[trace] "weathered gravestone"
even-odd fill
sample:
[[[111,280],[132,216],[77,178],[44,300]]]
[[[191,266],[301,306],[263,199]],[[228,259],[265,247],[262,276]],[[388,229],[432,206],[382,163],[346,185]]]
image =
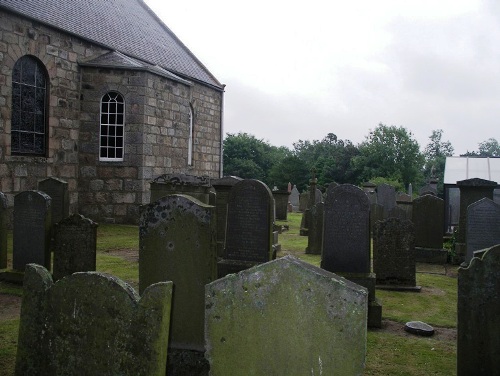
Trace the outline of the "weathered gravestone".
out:
[[[309,210],[310,219],[309,220],[310,225],[308,231],[308,244],[305,251],[306,254],[315,254],[320,255],[322,251],[323,231],[324,209],[324,203],[318,203]]]
[[[244,179],[234,176],[228,176],[218,179],[211,180],[212,185],[216,192],[216,201],[217,233],[217,252],[218,256],[222,256],[225,245],[226,236],[227,208],[228,200],[230,191],[235,184]]]
[[[297,185],[294,185],[291,191],[289,198],[290,203],[292,206],[293,213],[299,211],[299,198],[300,194],[296,186]]]
[[[0,269],[4,269],[7,268],[7,235],[8,218],[7,203],[6,195],[2,192],[0,192]]]
[[[482,376],[497,375],[500,369],[500,245],[495,245],[482,254],[482,258],[473,257],[467,268],[458,268],[457,332],[457,376]]]
[[[150,184],[151,194],[150,203],[152,203],[164,196],[174,194],[182,194],[191,196],[200,201],[206,204],[215,205],[215,194],[212,190],[209,176],[200,176],[185,174],[174,173],[172,174],[166,174],[156,177]]]
[[[15,374],[19,376],[34,375],[165,375],[172,289],[172,282],[162,282],[149,287],[141,297],[127,284],[112,276],[94,272],[76,273],[53,283],[50,273],[44,267],[30,263],[26,268],[20,322]]]
[[[210,364],[211,374],[221,376],[240,374],[251,375],[361,375],[364,369],[366,349],[367,292],[363,287],[290,256],[281,258],[217,280],[206,286],[206,356]]]
[[[404,219],[408,219],[407,216],[407,212],[399,206],[394,206],[387,214],[387,218],[393,218]]]
[[[287,220],[289,191],[283,190],[275,190],[277,191],[272,191],[272,193],[275,203],[275,219],[278,220]]]
[[[415,227],[415,256],[417,262],[439,263],[443,264],[447,262],[447,251],[443,249],[444,219],[444,201],[436,196],[427,194],[419,197],[413,201],[412,216],[412,221]]]
[[[54,279],[58,280],[67,275],[79,272],[96,271],[96,265],[97,228],[98,224],[87,218],[79,214],[74,214],[56,223],[54,229],[54,252],[53,275]]]
[[[309,200],[310,195],[309,191],[300,193],[299,198],[299,210],[300,212],[304,212],[307,208]]]
[[[465,261],[470,262],[475,251],[491,247],[500,243],[500,205],[487,198],[484,198],[470,205],[467,210],[466,242],[467,252]]]
[[[427,184],[425,185],[419,189],[419,195],[421,196],[428,195],[432,195],[437,196],[437,189],[434,185],[430,184]]]
[[[43,192],[51,197],[51,224],[52,226],[56,223],[69,216],[69,202],[68,183],[58,178],[51,177],[38,182],[38,190]]]
[[[392,208],[396,206],[396,194],[395,189],[393,186],[386,184],[381,184],[376,187],[377,197],[377,203],[384,207],[384,217],[387,218],[388,213]]]
[[[44,266],[50,270],[51,260],[50,246],[51,212],[51,199],[47,194],[37,191],[25,191],[18,194],[14,197],[14,217],[13,240],[13,269],[20,271],[24,271],[26,265],[30,263],[36,263]]]
[[[230,273],[235,273],[255,265],[269,261],[275,257],[273,250],[273,200],[271,191],[265,184],[257,180],[246,179],[234,185],[229,195],[226,238],[226,246],[223,259],[218,262],[218,276],[222,277]]]
[[[373,267],[376,278],[377,288],[396,290],[401,290],[420,291],[421,288],[416,286],[416,266],[414,248],[414,242],[415,236],[413,223],[409,220],[396,218],[391,218],[378,222],[375,226],[373,237]]]
[[[382,306],[378,302],[375,296],[375,274],[371,273],[370,240],[370,203],[365,193],[359,188],[350,184],[343,184],[336,187],[332,186],[328,188],[324,211],[323,238],[323,246],[321,264],[321,268],[340,275],[367,288],[369,292],[368,325],[372,327],[381,327]]]
[[[373,231],[376,223],[384,219],[384,208],[382,205],[375,203],[371,203],[370,208],[370,229]]]
[[[184,350],[204,351],[204,286],[216,278],[216,249],[215,238],[216,228],[214,212],[216,208],[205,204],[189,196],[181,195],[169,195],[161,198],[157,201],[143,207],[139,224],[139,289],[140,293],[153,283],[168,280],[174,283],[174,294],[172,304],[172,312],[169,347]]]

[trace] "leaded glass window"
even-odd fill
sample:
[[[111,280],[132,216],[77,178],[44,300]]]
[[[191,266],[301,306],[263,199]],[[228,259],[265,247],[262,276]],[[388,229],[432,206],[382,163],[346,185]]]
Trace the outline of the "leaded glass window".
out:
[[[125,103],[122,95],[116,92],[107,92],[102,98],[101,103],[100,126],[100,161],[123,161],[124,149],[124,123]]]
[[[12,81],[12,107],[11,130],[11,154],[17,154],[46,155],[47,142],[46,138],[47,134],[46,128],[47,110],[47,75],[44,66],[35,58],[31,56],[24,56],[17,61],[13,68]]]
[[[192,157],[193,155],[193,145],[194,139],[193,118],[193,111],[191,107],[189,107],[190,112],[189,113],[189,126],[188,147],[188,164],[189,166],[193,165]]]

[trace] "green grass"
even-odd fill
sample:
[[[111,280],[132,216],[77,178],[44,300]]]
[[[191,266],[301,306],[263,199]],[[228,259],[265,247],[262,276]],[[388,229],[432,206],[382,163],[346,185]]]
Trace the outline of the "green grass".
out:
[[[20,319],[13,319],[7,320],[0,321],[0,374],[5,375],[14,375],[15,360],[17,349],[17,338],[19,327]]]

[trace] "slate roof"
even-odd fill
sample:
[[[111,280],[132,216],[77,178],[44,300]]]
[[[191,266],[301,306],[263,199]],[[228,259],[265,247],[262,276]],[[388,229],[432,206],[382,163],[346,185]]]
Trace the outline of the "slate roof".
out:
[[[500,185],[500,158],[495,157],[491,158],[487,157],[447,157],[446,160],[444,176],[444,184],[451,185],[455,185],[457,181],[460,181],[468,179],[477,178],[496,182]]]
[[[224,87],[142,0],[0,0],[0,7],[69,33],[119,52],[130,57],[145,61],[151,65],[160,67],[176,75],[189,79],[193,79],[222,90]]]

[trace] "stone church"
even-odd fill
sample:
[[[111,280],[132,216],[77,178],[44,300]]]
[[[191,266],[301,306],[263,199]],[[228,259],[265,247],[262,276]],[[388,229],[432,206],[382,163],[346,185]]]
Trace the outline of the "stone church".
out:
[[[99,221],[112,219],[118,223],[136,223],[140,206],[150,201],[150,181],[162,174],[178,173],[219,178],[221,173],[223,97],[224,87],[142,0],[0,0],[0,191],[6,193],[10,206],[16,193],[37,188],[37,183],[51,176],[68,182],[71,213],[79,213]]]

